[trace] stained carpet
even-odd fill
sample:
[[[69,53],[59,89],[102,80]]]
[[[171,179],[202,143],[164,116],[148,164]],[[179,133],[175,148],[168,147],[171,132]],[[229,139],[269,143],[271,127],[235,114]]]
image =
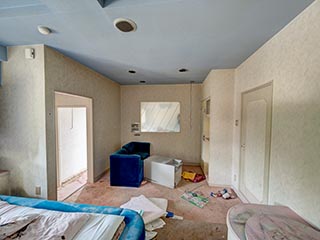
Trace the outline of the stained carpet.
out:
[[[184,221],[170,219],[166,219],[166,224],[164,228],[157,230],[158,234],[155,240],[201,240],[205,239],[222,240],[227,240],[227,226],[224,224],[217,224],[200,221],[182,220]]]
[[[211,192],[216,192],[222,188],[210,187],[206,181],[198,183],[193,183],[182,179],[177,188],[172,189],[153,183],[148,183],[137,188],[121,187],[111,187],[109,180],[110,175],[108,173],[97,182],[93,184],[88,184],[65,200],[68,202],[73,202],[118,207],[129,200],[132,196],[138,196],[142,194],[148,197],[152,197],[165,198],[169,200],[168,207],[168,211],[174,212],[177,215],[182,216],[185,220],[164,219],[167,223],[163,229],[156,230],[158,233],[157,240],[168,239],[186,239],[190,240],[211,239],[216,240],[227,239],[226,215],[229,208],[241,202],[238,198],[227,200],[220,198],[209,197]],[[181,196],[185,191],[196,191],[209,198],[208,204],[202,209],[199,208],[182,199]],[[183,166],[183,170],[187,171],[191,170],[198,173],[202,173],[200,167],[188,166]]]

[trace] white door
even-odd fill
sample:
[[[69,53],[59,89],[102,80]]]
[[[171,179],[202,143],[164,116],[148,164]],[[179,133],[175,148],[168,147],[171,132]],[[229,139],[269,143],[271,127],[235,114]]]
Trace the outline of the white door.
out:
[[[87,123],[86,119],[87,115],[85,107],[78,107],[74,108],[70,107],[58,107],[58,134],[59,166],[58,177],[59,181],[58,185],[60,185],[64,182],[68,180],[82,172],[87,170]]]
[[[240,181],[240,190],[250,203],[260,203],[267,204],[268,202],[269,165],[270,155],[271,128],[272,112],[272,83],[259,88],[242,94],[242,109],[241,142]]]

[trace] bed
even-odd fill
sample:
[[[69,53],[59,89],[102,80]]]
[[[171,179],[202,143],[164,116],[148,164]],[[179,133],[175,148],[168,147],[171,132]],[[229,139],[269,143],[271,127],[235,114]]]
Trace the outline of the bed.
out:
[[[41,234],[41,239],[112,239],[145,240],[145,232],[144,223],[140,215],[134,211],[126,209],[104,206],[99,206],[84,204],[67,203],[55,201],[27,198],[0,195],[0,232],[10,233],[6,229],[9,225],[11,232],[13,228],[7,223],[14,222],[13,226],[27,224],[24,233],[25,239],[32,238],[32,233]]]

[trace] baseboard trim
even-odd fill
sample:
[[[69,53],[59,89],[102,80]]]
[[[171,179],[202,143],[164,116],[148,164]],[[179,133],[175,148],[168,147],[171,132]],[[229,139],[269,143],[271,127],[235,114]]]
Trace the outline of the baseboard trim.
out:
[[[226,184],[215,184],[208,181],[208,185],[211,187],[226,188],[230,188],[233,186]]]
[[[245,203],[249,203],[249,202],[246,198],[236,187],[232,186],[231,186],[234,191],[242,202]]]
[[[100,174],[94,178],[94,182],[96,182],[102,178],[107,172],[109,169],[104,170],[101,174]]]
[[[200,163],[184,162],[183,161],[183,166],[199,166],[200,167],[201,166]]]

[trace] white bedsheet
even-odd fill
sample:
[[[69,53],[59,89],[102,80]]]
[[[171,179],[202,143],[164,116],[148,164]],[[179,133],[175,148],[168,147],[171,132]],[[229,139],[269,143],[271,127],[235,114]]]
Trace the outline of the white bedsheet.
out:
[[[124,217],[120,216],[111,215],[97,214],[91,214],[90,218],[85,225],[83,225],[79,232],[76,235],[73,239],[79,240],[88,239],[112,239],[114,235],[121,223],[124,219]]]
[[[37,220],[31,223],[23,233],[22,237],[18,239],[25,240],[40,239],[44,240],[63,239],[62,236],[67,240],[76,239],[112,239],[113,236],[124,218],[121,216],[100,214],[82,213],[69,213],[54,211],[11,205],[3,201],[0,201],[0,225],[10,222],[10,219],[32,214],[39,214],[40,216]]]

